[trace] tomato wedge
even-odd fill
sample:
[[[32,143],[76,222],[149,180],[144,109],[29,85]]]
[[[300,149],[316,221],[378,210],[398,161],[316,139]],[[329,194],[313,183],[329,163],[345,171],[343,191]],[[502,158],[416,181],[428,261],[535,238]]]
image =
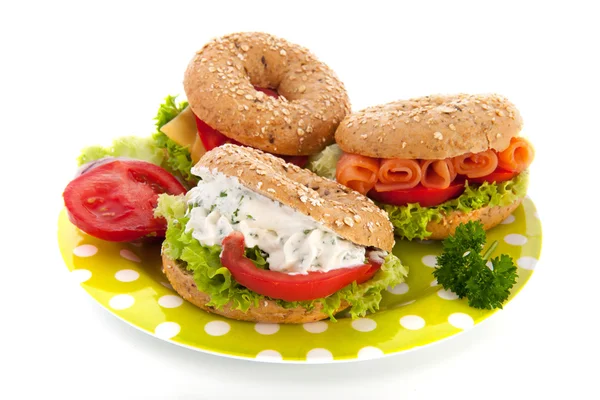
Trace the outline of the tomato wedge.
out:
[[[251,290],[265,296],[286,301],[306,301],[326,297],[332,294],[353,282],[362,283],[371,278],[379,269],[382,265],[373,262],[355,267],[338,269],[327,272],[310,272],[304,275],[290,275],[285,273],[257,268],[245,255],[245,242],[242,232],[233,232],[222,241],[221,263],[229,270],[236,281]]]
[[[469,182],[481,183],[485,182],[494,183],[494,182],[498,183],[506,181],[511,179],[520,173],[517,171],[510,171],[499,167],[493,172],[485,176],[477,178],[468,178]]]
[[[166,220],[153,217],[153,213],[157,203],[158,195],[162,193],[177,194],[185,193],[185,189],[179,181],[164,169],[148,162],[136,160],[115,160],[93,168],[71,181],[64,190],[63,197],[70,221],[81,230],[99,239],[118,242],[135,240],[149,235],[164,236],[166,228]]]
[[[195,117],[198,133],[201,141],[206,151],[209,151],[224,144],[229,143],[238,145],[242,144],[224,135],[219,131],[211,127],[197,117]],[[294,164],[302,168],[308,163],[308,156],[293,156],[275,155],[285,160],[286,162]],[[271,97],[278,98],[279,96],[276,90],[269,88],[262,88],[255,86],[256,90],[264,93]]]
[[[419,184],[415,188],[382,192],[378,192],[374,189],[368,192],[368,196],[374,200],[387,204],[402,206],[411,203],[418,203],[423,207],[429,207],[438,205],[444,202],[459,196],[464,190],[464,180],[460,179],[455,179],[448,188],[442,189],[427,188]]]

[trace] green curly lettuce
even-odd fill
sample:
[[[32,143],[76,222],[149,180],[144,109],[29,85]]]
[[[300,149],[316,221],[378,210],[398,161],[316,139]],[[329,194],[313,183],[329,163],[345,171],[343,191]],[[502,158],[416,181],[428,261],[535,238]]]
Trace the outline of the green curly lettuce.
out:
[[[235,308],[245,312],[251,306],[258,306],[266,297],[247,289],[236,282],[227,268],[220,263],[221,246],[202,246],[185,228],[188,221],[188,207],[184,195],[174,196],[164,194],[159,197],[155,215],[167,219],[168,225],[163,250],[168,257],[184,264],[189,271],[193,273],[194,280],[199,290],[210,295],[210,302],[206,305],[221,308],[226,304],[231,302]],[[309,310],[313,309],[317,304],[321,304],[325,313],[335,322],[334,315],[344,300],[350,304],[349,312],[352,318],[357,318],[378,310],[383,290],[403,282],[408,273],[408,268],[403,265],[397,257],[390,253],[385,259],[379,271],[367,282],[360,284],[353,283],[327,297],[310,301],[288,302],[281,300],[276,300],[279,305],[286,308],[301,306]],[[264,255],[259,249],[246,249],[247,254],[259,268],[265,268],[266,262]]]
[[[456,211],[469,212],[487,206],[506,206],[525,196],[528,184],[528,172],[525,171],[512,179],[498,183],[469,184],[465,181],[465,190],[458,198],[447,201],[437,206],[431,207],[422,207],[416,203],[412,203],[405,206],[397,206],[385,204],[378,204],[387,212],[395,230],[396,235],[410,239],[424,239],[432,234],[426,228],[430,221],[440,221],[444,215]]]
[[[152,137],[156,146],[161,149],[165,149],[167,153],[165,160],[165,168],[181,176],[186,181],[193,185],[198,182],[198,178],[191,174],[191,169],[193,165],[190,152],[187,146],[181,146],[160,131],[162,127],[173,119],[188,106],[188,102],[184,101],[177,103],[176,100],[177,96],[168,95],[160,106],[154,119],[157,130]]]
[[[309,157],[306,168],[320,176],[335,180],[336,169],[336,165],[343,152],[336,143],[327,147],[322,151]]]
[[[114,140],[111,146],[105,147],[97,145],[85,147],[77,159],[78,166],[106,157],[124,157],[146,161],[157,165],[161,166],[164,161],[164,151],[156,146],[152,138],[146,137],[126,136]]]

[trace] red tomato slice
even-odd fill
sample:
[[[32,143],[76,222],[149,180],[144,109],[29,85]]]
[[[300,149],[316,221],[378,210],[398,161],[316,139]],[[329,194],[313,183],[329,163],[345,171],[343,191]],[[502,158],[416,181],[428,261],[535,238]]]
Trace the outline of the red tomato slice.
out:
[[[245,242],[242,232],[233,232],[222,241],[221,263],[229,270],[236,281],[251,290],[265,296],[286,301],[306,301],[326,297],[332,294],[353,282],[362,283],[371,278],[382,265],[373,262],[351,268],[343,268],[326,272],[310,272],[305,275],[290,275],[285,273],[257,268],[245,255]]]
[[[196,123],[200,139],[206,151],[209,151],[224,144],[229,143],[241,145],[241,143],[229,138],[221,133],[221,132],[211,127],[203,121],[196,117]],[[286,162],[294,164],[302,168],[308,163],[308,156],[289,156],[275,155],[285,160]],[[262,88],[255,86],[256,90],[264,93],[271,97],[278,98],[279,96],[276,90],[269,88]]]
[[[488,175],[482,177],[476,178],[468,178],[469,182],[481,183],[486,182],[494,183],[495,182],[497,183],[509,180],[520,173],[517,171],[511,171],[498,167],[495,171]]]
[[[414,188],[384,192],[378,192],[373,189],[367,195],[374,200],[387,204],[402,206],[411,203],[418,203],[423,207],[429,207],[438,205],[446,201],[459,196],[464,190],[464,181],[461,179],[455,179],[447,189],[439,189],[427,188],[419,184]]]
[[[99,239],[118,242],[135,240],[148,235],[164,236],[166,228],[166,220],[154,218],[153,213],[157,203],[158,195],[162,193],[177,194],[185,193],[185,189],[179,181],[164,169],[148,162],[136,160],[115,160],[94,168],[71,181],[64,190],[63,197],[70,221],[81,230]]]

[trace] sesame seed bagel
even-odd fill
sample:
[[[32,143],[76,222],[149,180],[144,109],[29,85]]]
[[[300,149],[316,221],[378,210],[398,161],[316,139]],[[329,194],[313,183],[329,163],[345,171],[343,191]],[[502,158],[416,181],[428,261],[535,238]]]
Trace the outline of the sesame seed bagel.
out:
[[[344,86],[332,70],[306,49],[265,33],[254,32],[233,34],[212,40],[199,51],[190,62],[185,73],[183,85],[190,105],[195,115],[206,123],[226,136],[239,142],[271,153],[283,155],[310,155],[320,151],[334,140],[335,129],[350,110],[350,103]],[[276,89],[280,97],[276,99],[256,90],[253,86]]]
[[[226,144],[206,153],[194,168],[205,167],[212,171],[218,171],[228,176],[237,177],[240,183],[272,200],[277,201],[313,218],[327,228],[348,240],[363,246],[371,246],[391,252],[394,242],[393,229],[386,212],[378,207],[368,198],[334,181],[320,177],[310,171],[298,167],[270,154],[248,147]]]
[[[443,159],[470,153],[476,153],[491,149],[501,151],[507,148],[511,138],[519,133],[522,127],[522,118],[516,107],[505,98],[497,94],[457,95],[435,95],[397,101],[364,109],[346,117],[339,126],[335,134],[336,142],[344,152],[379,158],[428,159]]]
[[[229,303],[224,306],[220,309],[206,305],[210,300],[210,296],[207,294],[198,290],[193,278],[193,274],[182,265],[167,257],[163,254],[163,271],[175,291],[179,294],[186,300],[203,310],[237,320],[268,323],[303,323],[312,322],[329,318],[328,314],[323,313],[321,303],[316,303],[314,308],[308,310],[301,306],[286,309],[273,300],[266,299],[257,306],[251,305],[248,310],[244,312],[234,308],[233,304]],[[341,311],[349,307],[349,304],[343,300],[341,305],[337,312]]]
[[[495,207],[486,206],[466,213],[461,211],[455,211],[445,216],[439,221],[433,221],[429,222],[426,229],[432,234],[427,239],[442,240],[453,234],[458,226],[462,223],[466,223],[470,221],[480,221],[483,225],[486,231],[496,226],[510,215],[521,203],[523,199],[521,198],[510,204],[505,206],[493,206]]]

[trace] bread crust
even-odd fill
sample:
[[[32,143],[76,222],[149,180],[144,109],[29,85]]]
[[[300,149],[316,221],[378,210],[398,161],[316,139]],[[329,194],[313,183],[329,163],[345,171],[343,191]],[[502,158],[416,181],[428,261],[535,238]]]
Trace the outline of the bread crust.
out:
[[[394,243],[393,227],[386,212],[375,205],[372,200],[334,181],[320,177],[310,171],[285,162],[280,158],[249,147],[226,144],[207,152],[192,170],[202,167],[236,178],[246,187],[271,199],[291,207],[300,212],[311,217],[342,237],[360,245],[374,247],[388,251],[392,250]]]
[[[316,304],[313,309],[308,310],[300,306],[288,309],[279,305],[273,300],[264,299],[258,306],[251,305],[248,310],[244,312],[234,308],[233,303],[228,303],[221,309],[206,305],[210,300],[210,296],[198,290],[194,281],[192,273],[180,264],[168,257],[163,253],[162,257],[163,263],[163,271],[175,291],[182,296],[185,300],[206,311],[212,313],[236,320],[267,323],[278,323],[293,324],[313,322],[329,318],[329,315],[323,312],[321,304]],[[335,312],[339,312],[349,307],[349,305],[346,301],[342,301],[341,307]]]
[[[320,151],[329,144],[333,143],[335,130],[340,122],[350,110],[350,102],[344,86],[333,71],[306,49],[271,35],[260,32],[233,33],[210,41],[192,59],[185,72],[183,84],[191,108],[198,117],[216,130],[239,142],[271,153],[285,155],[310,155]],[[253,86],[276,89],[280,95],[280,99],[274,99],[256,90]]]
[[[453,234],[458,226],[462,223],[478,220],[483,224],[485,230],[488,230],[496,226],[514,212],[516,208],[520,205],[523,199],[521,198],[510,204],[505,206],[496,206],[492,207],[486,206],[467,213],[460,211],[455,211],[445,216],[439,221],[430,221],[425,229],[433,234],[427,239],[442,240]]]
[[[336,141],[342,150],[349,153],[379,158],[429,159],[443,159],[469,153],[476,153],[491,149],[501,151],[508,147],[511,138],[519,133],[522,127],[522,118],[516,107],[504,97],[496,94],[458,94],[456,95],[435,95],[398,101],[367,108],[347,116],[338,127],[335,136]]]

